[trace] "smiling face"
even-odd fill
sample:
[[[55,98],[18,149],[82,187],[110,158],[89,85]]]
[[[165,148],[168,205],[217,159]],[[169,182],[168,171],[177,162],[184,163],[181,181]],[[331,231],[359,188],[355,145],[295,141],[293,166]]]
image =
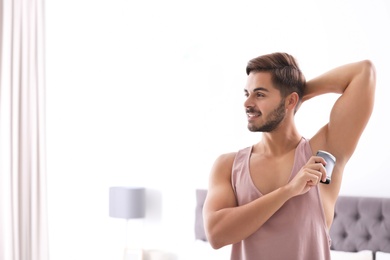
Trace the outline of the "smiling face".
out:
[[[246,86],[244,91],[247,98],[244,104],[246,110],[248,122],[248,129],[253,132],[272,132],[278,127],[285,117],[286,113],[285,103],[285,99],[281,97],[280,91],[273,87],[271,79],[271,74],[267,72],[251,72],[248,77]]]

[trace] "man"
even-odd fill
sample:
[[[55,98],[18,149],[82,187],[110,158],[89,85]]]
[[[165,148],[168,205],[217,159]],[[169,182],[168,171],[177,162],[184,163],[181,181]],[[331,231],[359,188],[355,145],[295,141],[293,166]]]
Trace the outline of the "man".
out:
[[[245,106],[249,131],[262,132],[262,138],[258,143],[234,153],[223,154],[216,159],[211,172],[208,192],[203,211],[206,232],[209,242],[216,249],[232,243],[231,260],[273,260],[330,260],[330,240],[328,231],[333,221],[334,208],[340,189],[344,167],[352,155],[373,110],[376,76],[373,64],[366,60],[338,67],[307,82],[302,74],[294,57],[286,53],[273,53],[250,60],[246,69],[248,76],[244,91],[246,96]],[[341,94],[331,110],[329,121],[310,139],[301,136],[295,126],[294,117],[295,113],[302,103],[312,98],[325,93],[336,93]],[[325,160],[315,154],[320,149],[335,155],[336,160],[330,184],[319,184],[326,179]]]

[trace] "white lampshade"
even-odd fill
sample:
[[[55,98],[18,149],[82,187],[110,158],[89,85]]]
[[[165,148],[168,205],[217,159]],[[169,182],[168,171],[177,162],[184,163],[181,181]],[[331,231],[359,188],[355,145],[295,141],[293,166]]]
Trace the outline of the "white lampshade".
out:
[[[145,218],[145,188],[139,187],[109,187],[109,217],[129,219],[136,218]]]

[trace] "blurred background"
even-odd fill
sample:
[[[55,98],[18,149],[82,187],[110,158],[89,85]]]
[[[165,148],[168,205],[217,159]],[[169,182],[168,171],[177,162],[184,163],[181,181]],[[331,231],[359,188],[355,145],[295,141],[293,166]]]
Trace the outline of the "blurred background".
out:
[[[287,52],[296,57],[307,80],[337,66],[364,59],[373,60],[377,70],[377,93],[374,111],[354,155],[345,169],[341,195],[390,197],[388,186],[390,169],[389,109],[387,99],[390,95],[389,49],[390,2],[384,0],[308,1],[303,0],[251,1],[204,1],[68,0],[46,2],[46,82],[47,162],[50,254],[52,259],[60,260],[83,259],[121,259],[125,240],[125,220],[110,218],[108,214],[108,190],[110,186],[146,186],[151,203],[141,229],[129,229],[130,236],[142,242],[145,248],[159,248],[174,252],[188,249],[194,241],[195,188],[207,188],[209,172],[216,157],[222,153],[232,152],[258,142],[262,134],[248,132],[243,105],[245,99],[243,91],[246,80],[245,67],[248,60],[263,54],[279,51]],[[309,138],[328,120],[330,110],[338,95],[324,95],[305,103],[295,117],[300,133]]]

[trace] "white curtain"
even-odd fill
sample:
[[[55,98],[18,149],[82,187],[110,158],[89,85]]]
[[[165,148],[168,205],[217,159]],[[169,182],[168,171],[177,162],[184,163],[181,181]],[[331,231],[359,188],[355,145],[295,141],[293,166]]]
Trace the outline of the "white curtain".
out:
[[[49,260],[47,221],[46,190],[45,145],[45,91],[44,58],[44,0],[0,0],[0,160],[0,260]]]

